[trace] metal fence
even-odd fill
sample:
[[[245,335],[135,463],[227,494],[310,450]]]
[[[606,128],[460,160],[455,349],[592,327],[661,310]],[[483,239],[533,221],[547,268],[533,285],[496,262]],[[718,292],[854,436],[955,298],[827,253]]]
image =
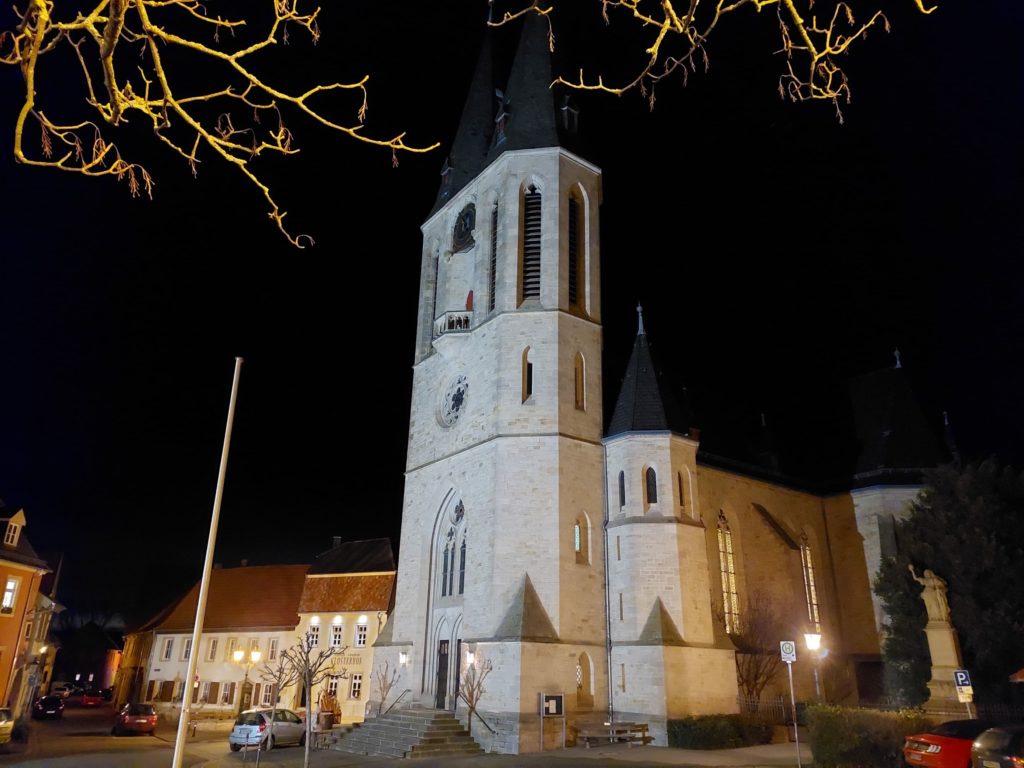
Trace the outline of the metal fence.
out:
[[[785,724],[791,720],[789,710],[789,702],[782,696],[767,696],[760,699],[741,695],[738,699],[739,710],[743,713],[755,714],[761,717],[767,722],[780,725]]]

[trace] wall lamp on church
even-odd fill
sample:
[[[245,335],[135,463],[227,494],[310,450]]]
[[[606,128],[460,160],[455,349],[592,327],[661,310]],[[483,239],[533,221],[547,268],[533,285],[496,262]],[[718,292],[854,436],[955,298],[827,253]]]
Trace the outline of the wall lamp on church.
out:
[[[400,651],[398,656],[399,664],[405,666],[408,662],[408,653],[404,651]]]

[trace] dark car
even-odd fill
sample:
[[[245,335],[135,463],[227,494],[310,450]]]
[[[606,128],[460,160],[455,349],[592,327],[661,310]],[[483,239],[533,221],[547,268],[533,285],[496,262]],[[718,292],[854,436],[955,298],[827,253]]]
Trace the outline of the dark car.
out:
[[[99,689],[88,689],[83,692],[79,701],[79,705],[83,707],[88,707],[99,706],[103,704],[103,699]]]
[[[116,715],[114,724],[112,728],[112,735],[117,736],[129,733],[154,733],[158,718],[155,708],[152,704],[128,703],[123,706]]]
[[[920,765],[929,768],[966,768],[970,766],[972,742],[984,731],[994,726],[993,722],[974,719],[949,721],[933,728],[928,731],[907,736],[903,749],[905,763],[909,766]]]
[[[1024,768],[1024,723],[1003,725],[989,729],[980,734],[974,742],[971,750],[972,768]]]
[[[104,688],[99,691],[101,697],[104,702],[111,702],[113,698],[114,689],[107,687],[109,688]]]
[[[33,719],[61,719],[64,709],[64,701],[60,696],[54,695],[48,695],[38,698],[34,703],[32,709],[32,715]]]

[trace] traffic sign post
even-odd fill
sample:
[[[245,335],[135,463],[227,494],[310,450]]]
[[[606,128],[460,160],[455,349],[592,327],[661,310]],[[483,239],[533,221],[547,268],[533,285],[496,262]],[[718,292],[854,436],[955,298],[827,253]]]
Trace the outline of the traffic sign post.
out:
[[[964,669],[959,669],[954,671],[953,676],[959,702],[966,704],[967,710],[969,717],[973,719],[974,715],[971,704],[973,700],[973,688],[968,670]]]
[[[545,748],[544,727],[545,719],[556,718],[561,720],[561,748],[565,749],[566,731],[566,720],[564,712],[564,693],[541,693],[539,697],[540,713],[540,747],[543,752]]]
[[[794,641],[790,640],[785,640],[780,642],[780,656],[787,666],[789,683],[791,696],[791,715],[793,720],[794,734],[794,738],[796,749],[797,764],[798,768],[802,768],[801,762],[797,713],[793,680],[792,665],[796,660],[796,645]]]

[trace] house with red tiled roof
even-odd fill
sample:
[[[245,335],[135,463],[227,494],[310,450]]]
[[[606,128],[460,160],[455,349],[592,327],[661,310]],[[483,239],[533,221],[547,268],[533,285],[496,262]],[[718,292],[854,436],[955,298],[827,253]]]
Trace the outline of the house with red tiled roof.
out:
[[[309,565],[302,564],[215,568],[211,574],[202,638],[198,650],[197,677],[189,686],[186,680],[199,588],[198,583],[183,597],[133,634],[132,640],[148,658],[139,688],[141,700],[170,705],[181,701],[188,688],[196,709],[222,711],[226,714],[250,707],[262,698],[258,670],[262,664],[275,662],[280,652],[296,641],[297,612]],[[243,662],[235,661],[235,651],[243,651]]]
[[[329,677],[312,692],[312,702],[321,709],[330,702],[340,723],[362,722],[371,693],[372,647],[391,610],[396,576],[396,567],[390,541],[383,539],[343,542],[336,536],[332,548],[320,554],[308,571],[299,608],[300,623],[297,631],[317,646],[339,649],[336,674]],[[305,704],[304,692],[298,691],[295,707]]]

